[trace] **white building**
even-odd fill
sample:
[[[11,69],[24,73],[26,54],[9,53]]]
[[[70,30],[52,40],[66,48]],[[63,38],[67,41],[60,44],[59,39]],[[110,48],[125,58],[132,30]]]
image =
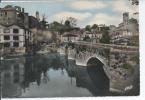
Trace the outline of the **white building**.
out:
[[[75,34],[67,32],[65,32],[63,36],[63,42],[76,42],[80,39],[79,34]]]
[[[94,33],[87,31],[86,30],[83,34],[83,37],[88,36],[90,38],[94,37]]]
[[[15,51],[21,52],[25,52],[25,30],[21,27],[17,25],[6,26],[0,25],[0,42],[3,46],[4,49],[9,49],[7,48],[12,49],[12,48],[15,49]]]

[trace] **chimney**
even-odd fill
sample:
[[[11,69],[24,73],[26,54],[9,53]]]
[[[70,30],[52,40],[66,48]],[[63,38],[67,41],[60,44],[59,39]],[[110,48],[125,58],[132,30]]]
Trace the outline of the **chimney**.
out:
[[[24,13],[24,26],[27,30],[29,27],[29,17],[28,13]]]
[[[22,8],[22,13],[24,13],[24,8]]]

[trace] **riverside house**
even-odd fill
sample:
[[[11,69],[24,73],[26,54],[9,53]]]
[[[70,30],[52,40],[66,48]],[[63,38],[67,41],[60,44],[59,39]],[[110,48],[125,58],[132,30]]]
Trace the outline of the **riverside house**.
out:
[[[25,54],[28,50],[28,49],[32,43],[32,39],[33,34],[30,30],[29,26],[29,15],[23,10],[25,9],[18,6],[14,6],[8,5],[3,8],[0,8],[0,42],[2,51],[1,49],[0,51],[4,54],[11,54],[9,53],[16,54]]]
[[[0,25],[0,41],[2,45],[3,43],[3,48],[8,52],[18,52],[25,53],[25,46],[24,48],[25,40],[25,34],[24,36],[25,31],[23,27],[16,25],[4,26]]]

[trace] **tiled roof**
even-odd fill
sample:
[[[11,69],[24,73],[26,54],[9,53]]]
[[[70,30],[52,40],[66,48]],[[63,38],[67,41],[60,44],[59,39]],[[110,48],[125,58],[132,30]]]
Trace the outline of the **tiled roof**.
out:
[[[22,28],[24,28],[24,26],[23,25],[15,24],[3,25],[5,24],[0,24],[1,25],[5,27],[10,27],[14,25],[18,26]]]

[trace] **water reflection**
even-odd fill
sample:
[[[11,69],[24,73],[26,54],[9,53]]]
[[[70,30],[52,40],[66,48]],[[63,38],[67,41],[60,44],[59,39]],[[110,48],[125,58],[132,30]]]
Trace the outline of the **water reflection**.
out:
[[[94,77],[96,69],[87,69],[82,66],[77,66],[74,61],[66,59],[67,58],[58,54],[50,54],[48,55],[36,55],[32,57],[24,57],[18,60],[6,61],[5,61],[1,63],[2,67],[2,74],[1,72],[2,80],[2,95],[4,98],[11,97],[71,97],[90,96],[107,95],[104,91],[100,93],[100,89],[96,89],[100,87],[96,80],[97,77]],[[109,91],[105,90],[106,91],[108,92]]]
[[[95,91],[98,95],[107,95],[108,91],[109,93],[109,88],[110,84],[109,79],[105,72],[103,68],[104,64],[103,66],[102,62],[95,58],[91,58],[88,62],[87,71],[93,83],[94,85],[95,83],[94,87]]]
[[[22,86],[22,82],[24,81],[24,63],[23,59],[21,60],[17,62],[18,61],[13,61],[1,62],[2,70],[1,74],[2,84],[2,96],[5,97],[15,97],[20,96],[22,92],[21,90]]]

